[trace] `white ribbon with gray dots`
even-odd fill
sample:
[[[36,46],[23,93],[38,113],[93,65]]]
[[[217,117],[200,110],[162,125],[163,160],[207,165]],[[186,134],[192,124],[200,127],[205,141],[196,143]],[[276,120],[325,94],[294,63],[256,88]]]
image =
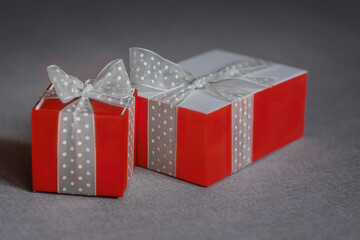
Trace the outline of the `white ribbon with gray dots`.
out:
[[[95,79],[88,80],[84,83],[77,78],[66,73],[58,66],[52,65],[47,68],[49,77],[52,84],[50,88],[43,94],[39,103],[35,109],[39,109],[45,99],[54,98],[58,98],[64,103],[68,103],[77,98],[78,99],[65,106],[59,113],[58,132],[58,192],[61,193],[87,195],[96,195],[96,138],[95,133],[94,112],[89,98],[124,108],[122,115],[126,109],[129,109],[129,126],[128,163],[127,180],[131,176],[133,169],[134,129],[133,131],[134,111],[134,99],[129,78],[122,60],[114,60],[105,67]]]
[[[251,76],[252,73],[277,65],[271,62],[259,59],[248,57],[244,59],[233,63],[211,74],[197,78],[188,72],[179,65],[172,62],[147,49],[137,48],[130,48],[130,57],[131,81],[138,85],[142,85],[160,90],[160,93],[149,98],[148,105],[148,168],[172,176],[176,176],[176,150],[177,106],[194,90],[201,90],[215,97],[231,103],[232,107],[232,173],[238,170],[251,162],[252,152],[253,97],[253,93],[246,89],[230,87],[224,84],[228,80],[244,80],[262,86],[268,87],[274,85],[278,79],[269,77],[259,77]]]

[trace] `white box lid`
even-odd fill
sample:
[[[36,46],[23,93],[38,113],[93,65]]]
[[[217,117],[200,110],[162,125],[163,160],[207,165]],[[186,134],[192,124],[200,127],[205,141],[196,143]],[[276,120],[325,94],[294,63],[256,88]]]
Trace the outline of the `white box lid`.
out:
[[[243,55],[221,50],[212,50],[182,61],[178,63],[180,65],[185,69],[196,77],[198,77],[212,73],[228,65],[247,57]],[[216,98],[208,94],[202,90],[193,90],[193,92],[184,100],[178,106],[203,113],[208,114],[230,104],[229,102]],[[284,65],[276,65],[265,69],[261,70],[251,74],[251,76],[265,77],[273,77],[277,79],[275,85],[293,78],[306,73],[307,71]],[[267,88],[244,80],[230,80],[225,83],[230,86],[237,86],[252,92],[255,93]],[[138,89],[138,95],[141,97],[148,98],[157,94],[162,91],[144,86],[136,85],[132,86]]]

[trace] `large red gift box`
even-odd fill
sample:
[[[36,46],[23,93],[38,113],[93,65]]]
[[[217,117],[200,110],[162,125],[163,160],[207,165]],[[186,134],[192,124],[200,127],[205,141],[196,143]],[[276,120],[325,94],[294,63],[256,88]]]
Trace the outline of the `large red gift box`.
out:
[[[93,158],[96,163],[92,163],[83,156],[64,163],[59,164],[60,152],[59,138],[62,132],[69,132],[69,129],[60,129],[60,112],[64,109],[74,107],[79,98],[63,104],[58,98],[42,98],[36,104],[32,110],[32,117],[31,121],[32,133],[32,163],[33,191],[85,195],[90,195],[116,197],[122,197],[126,188],[133,170],[134,164],[134,142],[135,120],[135,104],[132,100],[126,108],[91,99],[89,99],[93,112],[94,133],[90,140],[94,140],[94,154]],[[69,175],[60,177],[62,167],[69,169],[73,165]],[[72,185],[81,184],[84,182],[82,186],[69,193],[69,189]],[[89,129],[89,124],[84,124],[83,132],[85,135],[85,130]],[[67,180],[68,187],[62,187],[61,182]],[[93,183],[85,182],[87,177],[93,181]],[[74,151],[74,147],[70,147],[67,153]],[[87,187],[92,189],[91,193],[85,191]],[[91,167],[87,169],[86,168],[90,163]],[[85,136],[85,139],[89,140],[89,137]],[[78,164],[76,168],[74,164]],[[86,169],[86,172],[81,172]]]
[[[234,63],[241,62],[246,64],[248,57],[241,55],[219,50],[209,51],[181,62],[177,65],[169,62],[156,54],[144,49],[135,48],[130,51],[131,78],[133,86],[139,91],[136,98],[137,120],[137,136],[136,165],[144,167],[203,186],[208,186],[227,176],[279,148],[303,136],[304,132],[305,99],[306,95],[307,71],[279,64],[270,64],[264,68],[249,74],[242,79],[235,79],[227,81],[228,87],[226,91],[231,92],[231,88],[245,90],[248,94],[237,100],[229,102],[209,94],[201,83],[199,88],[190,86],[191,92],[178,104],[172,104],[172,100],[178,102],[179,94],[185,90],[177,91],[173,98],[169,97],[174,92],[164,89],[169,77],[173,79],[172,85],[176,87],[176,81],[181,78],[188,81],[190,73],[196,77],[207,75]],[[272,83],[267,85],[266,80]],[[164,95],[166,91],[170,94]]]

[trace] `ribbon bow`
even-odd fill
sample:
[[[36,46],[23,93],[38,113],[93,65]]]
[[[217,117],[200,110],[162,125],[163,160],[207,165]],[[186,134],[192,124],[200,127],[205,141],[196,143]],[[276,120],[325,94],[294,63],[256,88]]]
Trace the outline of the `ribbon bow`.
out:
[[[206,76],[199,77],[195,77],[180,66],[168,60],[149,50],[138,48],[130,48],[130,56],[131,78],[133,83],[158,89],[164,91],[152,98],[155,100],[160,101],[175,105],[180,104],[194,89],[201,89],[217,98],[230,102],[235,101],[251,94],[251,92],[242,88],[231,86],[227,86],[226,80],[244,80],[256,85],[264,87],[273,85],[277,79],[269,77],[255,77],[250,75],[251,73],[277,65],[269,61],[248,57],[234,63]]]
[[[67,74],[59,67],[55,65],[51,65],[47,69],[50,80],[53,86],[48,91],[43,94],[42,98],[51,98],[58,97],[64,104],[80,96],[79,107],[83,105],[90,98],[95,99],[110,104],[118,106],[127,106],[127,105],[131,98],[132,94],[131,86],[129,78],[126,72],[124,64],[122,60],[118,59],[111,62],[103,69],[95,79],[89,79],[84,83],[74,76]]]

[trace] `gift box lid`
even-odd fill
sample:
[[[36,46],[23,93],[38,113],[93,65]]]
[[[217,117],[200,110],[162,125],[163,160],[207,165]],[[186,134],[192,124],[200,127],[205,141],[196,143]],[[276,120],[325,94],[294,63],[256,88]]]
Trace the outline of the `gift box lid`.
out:
[[[178,63],[181,66],[196,77],[198,77],[212,73],[226,66],[242,59],[247,58],[247,56],[221,50],[215,49],[182,61]],[[178,105],[180,107],[185,108],[206,114],[211,113],[231,103],[217,98],[208,94],[202,90],[194,90],[187,98]],[[306,71],[301,69],[296,68],[285,65],[275,65],[265,69],[257,71],[250,75],[254,77],[272,77],[276,79],[275,85],[301,75],[306,74]],[[254,93],[264,90],[269,87],[259,85],[245,80],[226,80],[226,86],[236,86]],[[138,96],[146,98],[149,98],[157,94],[162,91],[153,88],[137,85],[133,86],[138,89]]]

